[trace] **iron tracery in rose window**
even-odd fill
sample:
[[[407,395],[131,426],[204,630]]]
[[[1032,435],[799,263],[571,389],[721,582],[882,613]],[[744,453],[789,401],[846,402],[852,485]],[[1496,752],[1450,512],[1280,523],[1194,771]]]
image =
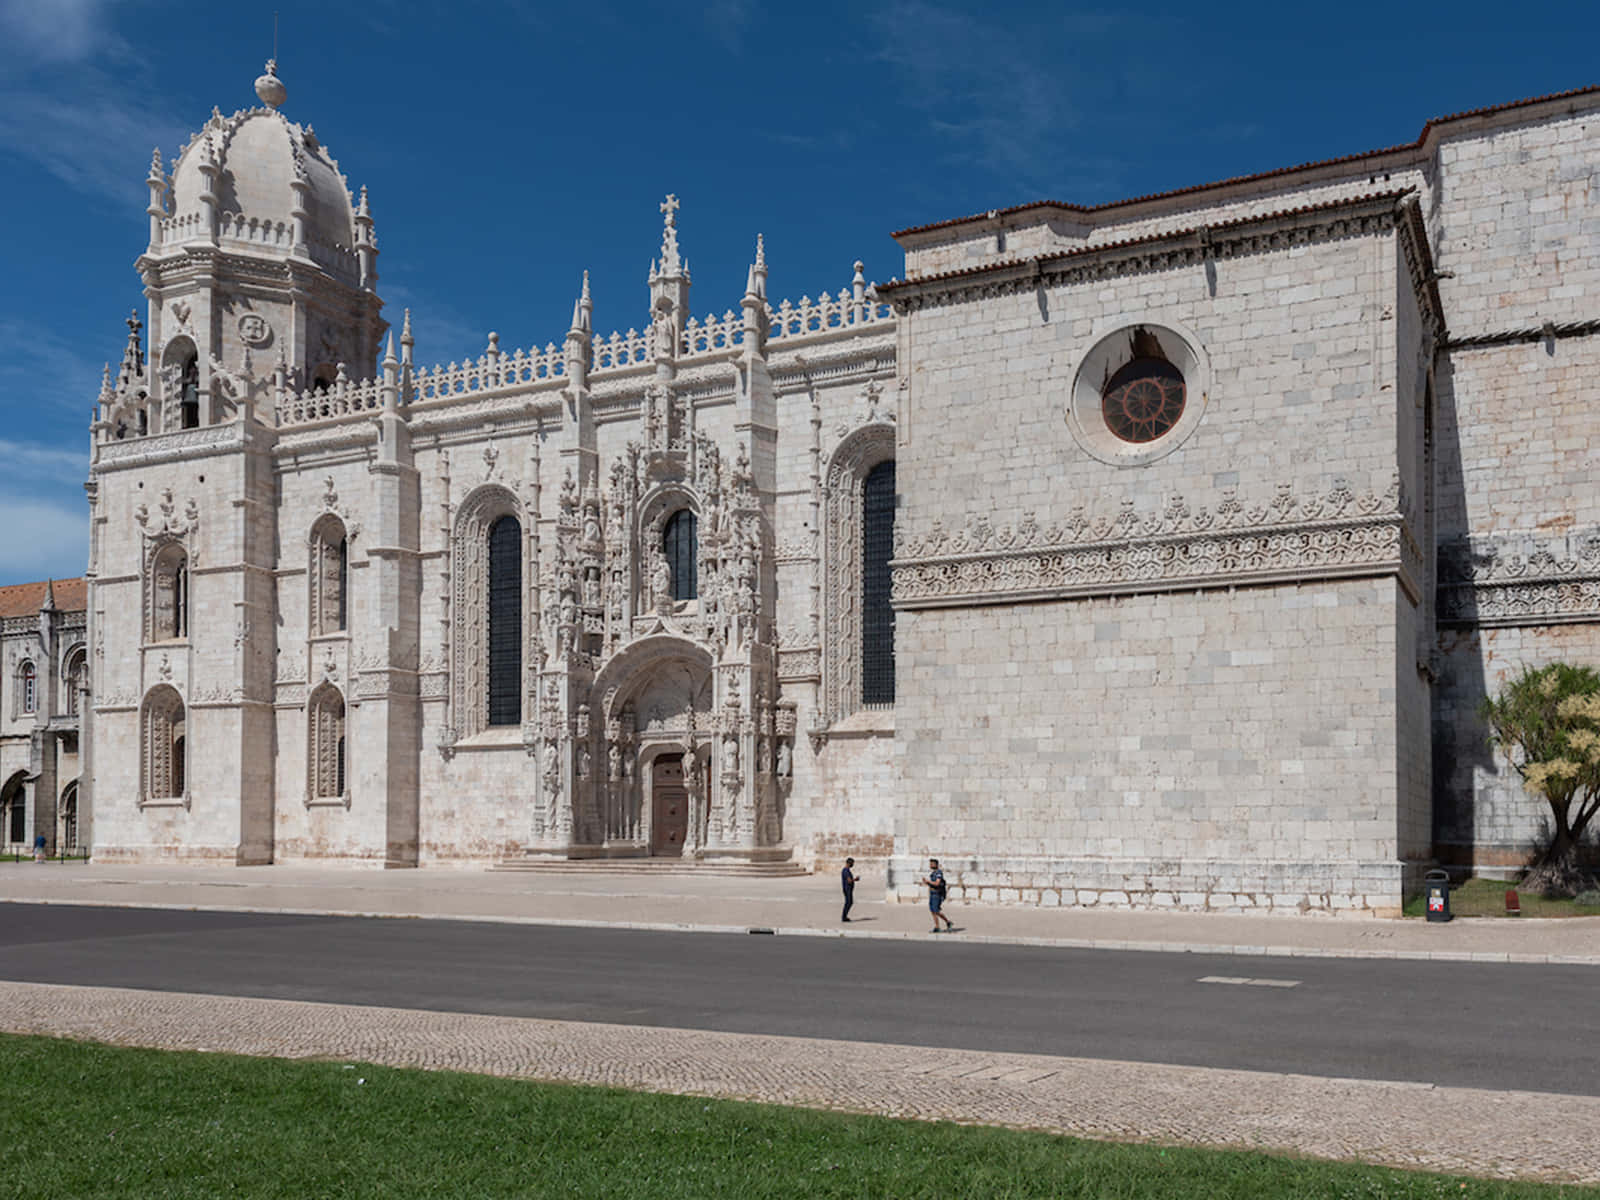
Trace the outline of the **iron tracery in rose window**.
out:
[[[1163,358],[1138,357],[1126,364],[1111,377],[1102,391],[1102,410],[1107,427],[1122,441],[1139,444],[1151,442],[1171,431],[1183,413],[1186,399],[1184,376],[1175,366]]]

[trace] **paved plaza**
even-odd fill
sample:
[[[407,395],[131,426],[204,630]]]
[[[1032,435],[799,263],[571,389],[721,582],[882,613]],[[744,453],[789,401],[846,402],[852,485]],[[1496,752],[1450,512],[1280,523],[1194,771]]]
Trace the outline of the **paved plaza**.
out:
[[[1600,1127],[1600,1099],[1045,1056],[982,1052],[260,999],[49,985],[0,983],[0,1029],[134,1046],[353,1061],[806,1106],[905,1118],[989,1124],[1108,1139],[1245,1148],[1448,1172],[1600,1184],[1600,1145],[1574,1131]]]

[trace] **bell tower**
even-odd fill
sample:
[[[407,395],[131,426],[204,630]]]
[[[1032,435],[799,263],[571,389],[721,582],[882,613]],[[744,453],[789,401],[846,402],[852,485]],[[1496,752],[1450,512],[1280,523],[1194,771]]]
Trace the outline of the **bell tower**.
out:
[[[137,262],[148,302],[146,334],[150,357],[149,383],[141,402],[143,428],[152,433],[219,424],[244,416],[269,425],[275,377],[294,390],[330,387],[340,375],[353,381],[372,379],[385,325],[376,291],[377,242],[366,189],[354,201],[337,164],[310,126],[292,123],[280,111],[288,92],[272,60],[254,84],[259,105],[225,117],[218,109],[180,152],[168,176],[159,149],[153,155],[148,178],[149,243]]]

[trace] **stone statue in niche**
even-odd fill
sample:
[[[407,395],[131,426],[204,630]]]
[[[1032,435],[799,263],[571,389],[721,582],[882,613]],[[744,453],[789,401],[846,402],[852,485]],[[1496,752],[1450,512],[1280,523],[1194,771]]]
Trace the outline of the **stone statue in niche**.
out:
[[[789,778],[792,773],[792,751],[788,740],[783,740],[778,743],[777,760],[777,775],[781,778]]]

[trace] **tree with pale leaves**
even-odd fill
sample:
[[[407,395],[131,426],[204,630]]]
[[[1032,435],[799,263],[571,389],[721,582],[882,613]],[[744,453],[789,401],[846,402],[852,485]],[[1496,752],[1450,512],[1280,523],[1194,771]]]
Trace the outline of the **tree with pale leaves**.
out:
[[[1551,896],[1571,896],[1596,886],[1595,875],[1583,864],[1580,853],[1584,835],[1600,807],[1600,673],[1589,667],[1557,663],[1538,668],[1528,667],[1504,686],[1499,695],[1484,702],[1480,712],[1491,729],[1491,740],[1521,776],[1527,789],[1545,800],[1551,812],[1553,837],[1522,883],[1525,888]]]

